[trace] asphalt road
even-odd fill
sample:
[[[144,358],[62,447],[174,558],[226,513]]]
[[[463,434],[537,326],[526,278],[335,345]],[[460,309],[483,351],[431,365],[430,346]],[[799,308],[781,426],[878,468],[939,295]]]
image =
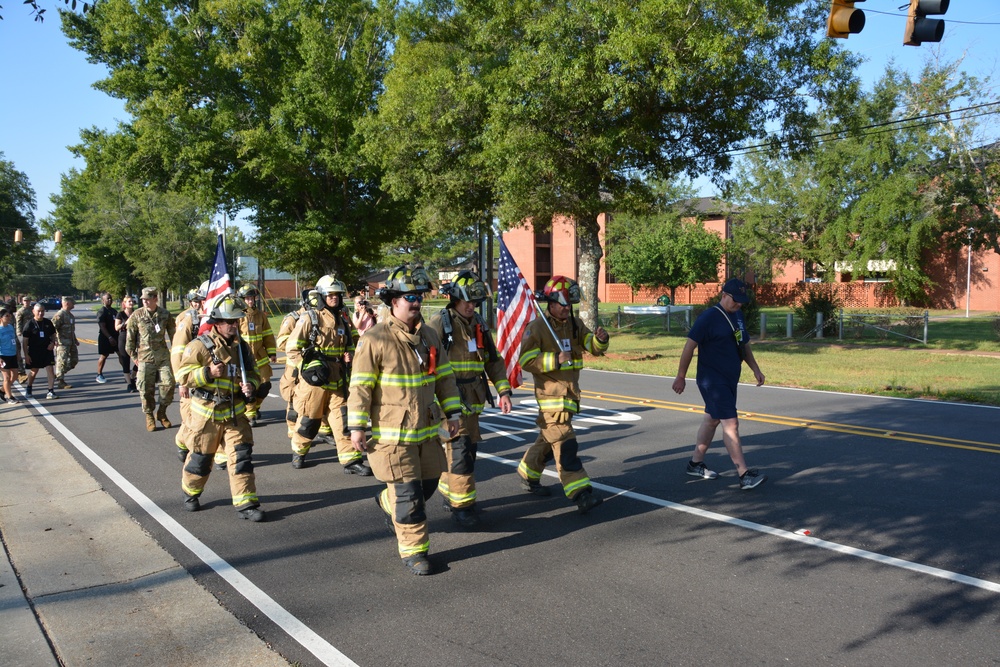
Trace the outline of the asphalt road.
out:
[[[197,514],[183,512],[173,429],[147,434],[136,394],[126,394],[117,361],[108,360],[109,384],[95,385],[96,347],[84,343],[71,388],[44,405],[64,428],[56,436],[132,515],[225,606],[293,663],[379,665],[595,665],[736,664],[979,665],[1000,663],[1000,497],[1000,438],[996,408],[749,386],[740,387],[741,429],[749,464],[765,471],[770,479],[755,491],[743,492],[719,440],[706,461],[722,478],[700,481],[684,475],[702,408],[693,380],[680,398],[669,389],[672,379],[585,371],[585,410],[576,423],[585,465],[607,502],[583,518],[558,491],[548,500],[521,494],[514,471],[520,455],[535,435],[531,392],[516,391],[514,415],[487,414],[477,473],[484,527],[469,533],[452,524],[437,495],[429,503],[432,557],[442,570],[429,578],[407,574],[372,499],[382,485],[342,473],[331,446],[314,448],[309,469],[292,470],[280,397],[264,402],[265,425],[255,430],[258,490],[269,521],[259,525],[239,520],[232,508],[224,474],[213,473]],[[77,308],[79,336],[94,339],[97,330],[87,306]],[[155,518],[159,506],[173,522]],[[179,422],[176,403],[168,414]]]

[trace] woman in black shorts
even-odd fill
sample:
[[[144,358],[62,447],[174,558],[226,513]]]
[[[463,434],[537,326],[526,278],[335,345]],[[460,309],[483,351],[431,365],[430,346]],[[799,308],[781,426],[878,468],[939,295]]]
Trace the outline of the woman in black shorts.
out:
[[[126,324],[128,319],[135,310],[135,299],[131,296],[126,295],[121,302],[121,308],[115,316],[114,325],[115,330],[119,333],[117,354],[127,382],[126,392],[130,393],[136,391],[136,384],[137,367],[131,360],[126,351]]]
[[[2,374],[3,392],[3,401],[16,406],[18,402],[13,395],[12,385],[16,377],[19,368],[20,356],[18,349],[16,334],[14,328],[12,311],[5,308],[0,308],[0,374]]]

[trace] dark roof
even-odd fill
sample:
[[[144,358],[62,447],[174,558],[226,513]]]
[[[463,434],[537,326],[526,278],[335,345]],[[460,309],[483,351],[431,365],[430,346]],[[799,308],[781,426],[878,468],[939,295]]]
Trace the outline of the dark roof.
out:
[[[702,197],[689,199],[684,201],[683,205],[690,208],[697,213],[707,217],[721,217],[739,212],[738,210],[727,203],[714,197]]]

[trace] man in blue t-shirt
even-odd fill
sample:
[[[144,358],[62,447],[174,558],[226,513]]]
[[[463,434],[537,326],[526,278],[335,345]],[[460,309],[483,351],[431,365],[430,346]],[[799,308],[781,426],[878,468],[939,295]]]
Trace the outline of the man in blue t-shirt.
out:
[[[699,351],[696,382],[705,403],[705,417],[697,433],[695,450],[686,470],[688,475],[706,479],[715,479],[719,474],[707,468],[704,459],[719,424],[723,426],[723,442],[738,471],[741,489],[747,490],[755,488],[766,480],[766,476],[746,465],[739,436],[736,397],[742,362],[746,362],[754,374],[758,386],[764,385],[765,377],[760,370],[752,352],[741,307],[750,300],[745,283],[735,278],[724,283],[719,303],[702,313],[690,330],[680,357],[678,373],[672,387],[680,395],[686,387],[686,375],[696,347]]]

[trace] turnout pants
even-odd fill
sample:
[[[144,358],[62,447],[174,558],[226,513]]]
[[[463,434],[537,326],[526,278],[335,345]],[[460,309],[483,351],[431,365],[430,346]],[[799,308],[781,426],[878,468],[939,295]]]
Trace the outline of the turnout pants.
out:
[[[425,508],[426,502],[433,494],[445,465],[445,459],[439,439],[435,438],[416,445],[408,444],[383,445],[377,442],[370,442],[368,450],[368,459],[375,477],[388,485],[378,496],[381,509],[391,516],[397,537],[398,551],[401,558],[427,552],[429,548],[429,533]]]
[[[335,440],[340,464],[346,466],[362,459],[363,455],[352,447],[350,436],[346,433],[347,410],[346,400],[340,393],[313,386],[305,382],[299,382],[295,388],[293,403],[297,418],[291,437],[291,446],[294,453],[304,456],[310,451],[313,439],[320,433],[323,422],[328,422]]]
[[[453,509],[471,508],[476,502],[476,487],[474,474],[478,443],[481,439],[478,414],[462,414],[458,436],[443,443],[446,462],[446,467],[440,478],[438,490]]]
[[[259,506],[252,463],[252,435],[248,420],[244,415],[239,415],[234,419],[228,419],[222,422],[194,416],[190,422],[193,434],[182,474],[182,489],[187,496],[200,496],[210,476],[213,459],[218,451],[224,451],[228,460],[227,468],[233,504],[239,510]]]
[[[246,414],[248,418],[254,417],[258,416],[260,407],[264,399],[263,397],[255,397],[253,400],[246,403]],[[268,390],[270,390],[272,373],[271,366],[269,364],[258,368],[260,372],[260,386],[263,387],[266,383]]]
[[[158,386],[160,395],[160,402],[159,409],[161,413],[165,413],[166,409],[173,401],[175,383],[168,358],[161,363],[153,362],[139,362],[136,384],[141,398],[143,413],[150,414],[156,413],[156,404],[155,391]]]
[[[284,373],[279,381],[279,392],[283,400],[287,402],[286,411],[287,438],[291,439],[296,429],[296,425],[298,420],[298,414],[294,407],[294,395],[298,380],[297,370],[290,364],[286,364]],[[332,432],[326,415],[323,415],[322,422],[319,431],[320,435],[330,436]]]
[[[578,443],[571,422],[573,413],[568,411],[540,411],[536,423],[541,430],[535,442],[525,453],[518,467],[518,474],[524,479],[530,482],[538,482],[548,461],[554,458],[558,474],[566,496],[572,500],[580,491],[591,488],[590,480],[578,455]]]
[[[193,436],[189,423],[191,412],[190,405],[191,398],[179,397],[179,407],[181,424],[175,437],[175,443],[179,450],[186,453],[190,448],[190,441]]]

